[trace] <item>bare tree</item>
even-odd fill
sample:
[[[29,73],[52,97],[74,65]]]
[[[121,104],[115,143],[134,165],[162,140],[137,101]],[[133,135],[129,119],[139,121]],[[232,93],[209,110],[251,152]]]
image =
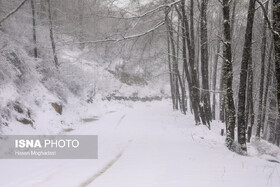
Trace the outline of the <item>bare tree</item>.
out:
[[[223,75],[224,83],[223,87],[225,92],[224,93],[224,99],[226,115],[227,116],[226,123],[227,128],[226,137],[226,143],[227,147],[231,150],[233,150],[234,135],[235,123],[235,109],[233,97],[232,84],[233,75],[232,70],[232,57],[231,48],[230,17],[230,10],[229,5],[230,7],[230,1],[228,0],[223,0],[223,14],[224,20],[223,24],[224,28],[224,39],[223,44],[224,42],[223,59]]]
[[[78,37],[80,42],[84,41],[84,27],[83,29],[84,25],[84,7],[85,5],[84,0],[79,0],[78,2],[79,18],[79,25],[78,32],[79,30]],[[84,48],[84,44],[82,42],[80,45],[81,50],[82,49]]]
[[[265,18],[265,14],[264,16],[263,21],[262,35],[261,54],[261,71],[259,95],[259,102],[258,111],[257,124],[256,137],[259,138],[260,138],[261,132],[261,130],[263,134],[264,125],[262,122],[263,106],[264,80],[265,76],[265,65],[266,49],[267,35],[266,31],[267,25]],[[266,12],[268,12],[268,1],[266,4]],[[248,137],[248,141],[250,141],[250,137],[249,139]],[[249,137],[249,133],[248,136]]]
[[[49,28],[50,38],[52,47],[54,62],[56,67],[58,67],[59,66],[58,61],[57,55],[56,52],[56,46],[54,38],[53,29],[53,21],[52,17],[51,4],[51,0],[47,0],[48,8],[48,12]]]
[[[248,64],[251,57],[252,35],[253,26],[255,11],[255,0],[249,0],[249,5],[247,17],[247,22],[243,52],[240,75],[239,89],[238,98],[238,142],[241,146],[241,150],[245,152],[247,151],[246,142],[246,133],[245,112],[246,92],[247,84]]]
[[[201,102],[203,103],[203,107],[205,115],[205,118],[208,124],[212,121],[212,117],[210,100],[209,85],[209,73],[208,66],[209,60],[208,47],[207,18],[207,12],[208,0],[202,0],[201,3],[201,17],[200,24],[201,33],[200,31],[201,43],[201,64],[202,84],[202,89],[203,89],[201,93]]]
[[[273,43],[272,41],[270,47],[269,52],[268,65],[266,73],[266,81],[264,93],[263,103],[263,107],[262,122],[260,123],[265,124],[266,117],[267,111],[268,95],[269,87],[271,83],[272,71],[271,72],[272,59]],[[264,136],[267,140],[267,134],[268,130],[265,130]],[[266,129],[268,129],[268,125],[266,125]]]
[[[194,52],[195,50],[193,45],[192,44],[191,36],[189,32],[189,24],[186,13],[185,8],[185,0],[181,0],[181,7],[182,17],[182,21],[184,25],[184,32],[183,37],[185,37],[186,38],[188,53],[190,67],[191,81],[191,87],[192,93],[191,91],[191,96],[193,100],[192,105],[194,112],[196,123],[196,124],[200,124],[201,120],[203,124],[208,125],[206,121],[203,109],[200,104],[200,97],[199,99],[200,93],[200,89],[199,84],[197,71],[195,67],[195,56]],[[187,67],[185,67],[185,71]]]
[[[12,15],[18,11],[27,1],[28,0],[23,0],[18,6],[5,16],[0,20],[0,26],[1,24],[1,23],[5,21],[7,19]]]
[[[234,36],[235,20],[236,18],[236,8],[238,0],[233,0],[233,5],[231,19],[231,36]]]
[[[32,17],[33,35],[34,49],[34,56],[36,59],[38,55],[37,52],[37,43],[36,28],[36,13],[35,11],[34,0],[31,0]]]
[[[217,69],[219,56],[220,50],[220,43],[221,43],[218,39],[217,42],[217,49],[214,62],[213,80],[213,82],[212,89],[215,90],[216,90],[217,74]],[[215,119],[216,117],[216,94],[213,94],[212,99],[213,100],[212,103],[212,118]]]
[[[273,0],[273,27],[274,33],[273,31],[274,49],[274,58],[275,68],[277,87],[277,92],[278,108],[278,112],[280,116],[280,5],[279,0]]]
[[[254,79],[252,63],[252,55],[251,55],[249,59],[248,64],[248,71],[247,88],[246,105],[245,120],[245,124],[247,131],[247,136],[248,134],[247,141],[248,142],[250,142],[250,138],[251,136],[252,130],[254,123],[254,112],[253,95],[253,79]],[[251,54],[252,54],[252,49],[251,50]]]

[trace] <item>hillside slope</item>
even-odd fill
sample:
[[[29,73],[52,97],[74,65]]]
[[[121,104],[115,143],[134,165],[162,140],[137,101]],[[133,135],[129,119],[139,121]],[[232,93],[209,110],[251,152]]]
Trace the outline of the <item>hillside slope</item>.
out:
[[[94,100],[101,101],[105,99],[114,99],[114,96],[120,96],[125,98],[134,97],[140,98],[149,97],[161,97],[166,96],[168,88],[165,83],[160,85],[152,80],[144,84],[137,84],[137,77],[124,72],[117,72],[116,67],[119,62],[101,64],[94,60],[90,50],[86,49],[82,51],[77,48],[66,46],[59,50],[58,56],[60,64],[57,70],[51,59],[41,56],[35,60],[31,52],[31,46],[26,46],[28,39],[24,38],[18,39],[5,32],[0,31],[0,47],[1,51],[0,56],[0,121],[2,134],[13,134],[26,132],[38,134],[38,133],[51,134],[59,129],[70,126],[78,121],[79,116],[73,113],[70,118],[64,115],[72,111],[72,107],[89,104]],[[61,106],[62,114],[56,113],[54,105]],[[136,81],[130,82],[132,76]],[[123,74],[127,76],[117,76]]]

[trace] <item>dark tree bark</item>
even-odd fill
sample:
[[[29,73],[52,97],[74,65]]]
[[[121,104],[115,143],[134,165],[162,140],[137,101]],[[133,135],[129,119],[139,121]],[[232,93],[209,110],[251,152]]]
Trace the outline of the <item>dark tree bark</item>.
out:
[[[58,69],[59,63],[58,65],[58,60],[56,52],[56,47],[54,39],[53,30],[53,22],[51,10],[51,0],[47,0],[48,6],[48,12],[49,26],[49,30],[51,43],[52,47],[54,62],[55,65]]]
[[[191,36],[192,46],[195,46],[195,42],[194,29],[194,1],[192,0],[190,0],[190,30]],[[195,48],[193,48],[194,51],[193,52],[195,55]]]
[[[185,92],[185,99],[184,104],[185,102],[184,106],[185,104],[185,111],[188,111],[188,96],[186,91],[186,87],[185,78],[186,77],[184,68],[184,64],[181,65],[183,65],[182,68],[182,73],[181,78],[182,76],[182,82]],[[190,111],[192,114],[192,107],[190,102]]]
[[[279,148],[280,144],[280,118],[278,117],[277,121],[275,125],[276,125],[276,131],[274,144],[278,146]]]
[[[201,32],[200,31],[201,42],[201,67],[202,85],[201,100],[203,104],[203,107],[207,123],[208,123],[209,125],[212,120],[211,106],[210,101],[209,82],[209,73],[208,66],[209,60],[208,45],[207,16],[207,12],[208,0],[202,0],[201,3],[201,19],[200,26]]]
[[[245,110],[245,121],[246,129],[247,129],[249,118],[250,102],[251,100],[249,98],[250,93],[249,89],[249,85],[248,83],[249,83],[248,79],[249,81],[250,72],[248,67],[248,73],[247,82],[247,86],[248,84],[246,91],[246,100],[245,107],[246,105]],[[250,58],[249,62],[252,60]],[[249,68],[249,64],[248,65]]]
[[[280,145],[280,120],[279,115],[278,117],[275,124],[275,133],[274,137],[275,135],[274,142],[273,143],[279,147]]]
[[[262,122],[263,104],[263,96],[264,90],[263,92],[264,87],[265,71],[265,66],[266,48],[266,43],[267,37],[266,30],[267,24],[265,19],[265,15],[264,15],[262,32],[262,36],[261,53],[261,69],[259,93],[259,103],[258,112],[257,123],[256,138],[259,139],[261,134],[261,130],[263,134],[264,125]],[[268,12],[268,1],[266,4],[266,12]]]
[[[190,101],[191,109],[194,104],[193,96],[192,95],[193,91],[193,87],[189,71],[189,66],[187,62],[187,56],[186,39],[185,24],[181,15],[180,16],[181,21],[182,37],[182,50],[183,64],[183,68],[187,79],[190,97]],[[196,124],[198,124],[200,122],[199,118],[199,114],[197,108],[195,107],[194,109],[193,107],[195,119]]]
[[[249,7],[248,11],[247,22],[245,38],[242,60],[241,64],[240,81],[239,85],[238,102],[238,142],[241,146],[241,150],[245,152],[247,151],[246,142],[246,133],[245,112],[245,107],[246,95],[247,79],[248,63],[250,59],[251,54],[252,38],[252,32],[254,19],[255,9],[255,0],[250,0],[249,3]]]
[[[36,29],[36,16],[35,18],[36,14],[35,11],[34,0],[31,0],[32,17],[33,33],[34,50],[34,57],[36,58],[38,57],[37,48],[37,44]]]
[[[200,105],[200,100],[199,95],[200,97],[200,91],[199,82],[198,80],[196,68],[194,66],[195,62],[194,53],[194,47],[191,42],[189,31],[189,25],[185,10],[185,0],[182,0],[181,3],[182,20],[184,27],[184,31],[183,37],[185,37],[187,42],[188,54],[189,59],[190,69],[192,88],[191,87],[192,90],[191,95],[193,100],[192,105],[194,111],[196,123],[198,125],[202,121],[203,124],[207,125],[202,107]],[[187,68],[189,67],[185,67],[185,71]]]
[[[280,4],[279,0],[273,0],[273,28],[274,32],[273,32],[274,50],[274,56],[275,70],[277,86],[277,90],[278,110],[279,117],[280,115]]]
[[[230,23],[230,11],[229,4],[230,0],[223,0],[223,14],[224,20],[223,24],[224,28],[224,38],[223,63],[223,67],[224,91],[225,91],[224,96],[225,109],[227,118],[226,121],[227,130],[226,133],[226,143],[227,147],[231,150],[233,150],[234,135],[235,123],[235,109],[233,97],[232,82],[233,77],[232,66],[232,61],[231,44]]]
[[[191,113],[193,109],[194,111],[194,113],[196,124],[199,123],[199,115],[197,110],[195,110],[192,108],[194,100],[193,99],[192,95],[193,91],[193,87],[189,71],[189,67],[187,61],[186,39],[185,24],[183,17],[179,9],[176,6],[176,10],[178,14],[179,18],[178,24],[177,39],[177,51],[179,51],[179,46],[180,36],[182,37],[182,51],[183,63],[183,67],[182,78],[179,79],[181,87],[182,87],[182,92],[186,90],[185,87],[185,81],[184,76],[186,76],[188,84],[189,92],[190,103]],[[187,106],[187,101],[186,94],[184,97],[186,101],[184,105],[186,112]],[[179,59],[179,53],[177,53],[177,59]],[[180,27],[182,32],[181,35],[180,34]],[[179,74],[179,69],[178,72]]]
[[[224,103],[225,105],[224,94],[222,93],[220,93],[219,102],[219,118],[222,123],[224,123],[226,118],[225,109]],[[224,73],[225,75],[224,68],[225,64],[223,62],[222,67],[220,73],[220,90],[225,90],[224,85]],[[233,25],[231,22],[230,28],[231,32],[230,33],[232,37],[232,35]],[[226,125],[226,129],[227,131],[227,127]],[[229,10],[227,11],[230,11],[230,7]],[[229,12],[228,14],[230,14]]]

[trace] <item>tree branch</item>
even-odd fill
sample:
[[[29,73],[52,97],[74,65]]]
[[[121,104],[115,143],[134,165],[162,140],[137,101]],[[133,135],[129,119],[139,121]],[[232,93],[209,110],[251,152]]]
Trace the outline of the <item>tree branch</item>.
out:
[[[274,30],[271,23],[269,19],[265,8],[262,2],[259,1],[261,0],[256,0],[256,1],[260,6],[262,9],[264,16],[269,28],[273,34],[275,34],[279,36],[279,33]]]
[[[168,7],[170,7],[177,4],[178,3],[182,1],[180,0],[167,4],[161,5],[153,9],[148,11],[143,14],[129,17],[125,17],[109,16],[95,15],[99,17],[103,17],[116,19],[134,19],[144,17],[155,12],[165,8]]]
[[[74,42],[76,44],[92,43],[96,43],[111,42],[118,42],[131,39],[140,37],[150,33],[154,31],[166,23],[163,21],[159,23],[154,27],[147,31],[143,33],[138,34],[125,37],[124,35],[122,38],[118,39],[108,39],[102,40],[90,41]]]
[[[17,7],[3,18],[1,19],[0,24],[0,26],[2,22],[3,22],[16,12],[24,5],[27,0],[23,0]]]

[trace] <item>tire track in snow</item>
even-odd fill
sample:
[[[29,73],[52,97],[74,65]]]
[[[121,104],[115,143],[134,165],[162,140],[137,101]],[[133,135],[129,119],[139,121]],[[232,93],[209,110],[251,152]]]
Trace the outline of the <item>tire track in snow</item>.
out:
[[[121,151],[116,157],[107,164],[98,172],[91,177],[89,178],[78,187],[85,187],[92,183],[93,181],[104,173],[114,165],[119,159],[122,155],[124,151]]]
[[[86,187],[90,184],[97,178],[101,176],[103,174],[115,164],[120,158],[123,154],[124,152],[133,140],[129,140],[127,144],[123,149],[123,150],[119,152],[119,155],[118,153],[114,159],[113,159],[103,167],[100,171],[96,173],[81,184],[80,183],[79,187]],[[125,116],[124,114],[123,118]]]
[[[118,128],[118,127],[122,121],[126,116],[126,114],[122,116],[115,127],[115,129]]]

